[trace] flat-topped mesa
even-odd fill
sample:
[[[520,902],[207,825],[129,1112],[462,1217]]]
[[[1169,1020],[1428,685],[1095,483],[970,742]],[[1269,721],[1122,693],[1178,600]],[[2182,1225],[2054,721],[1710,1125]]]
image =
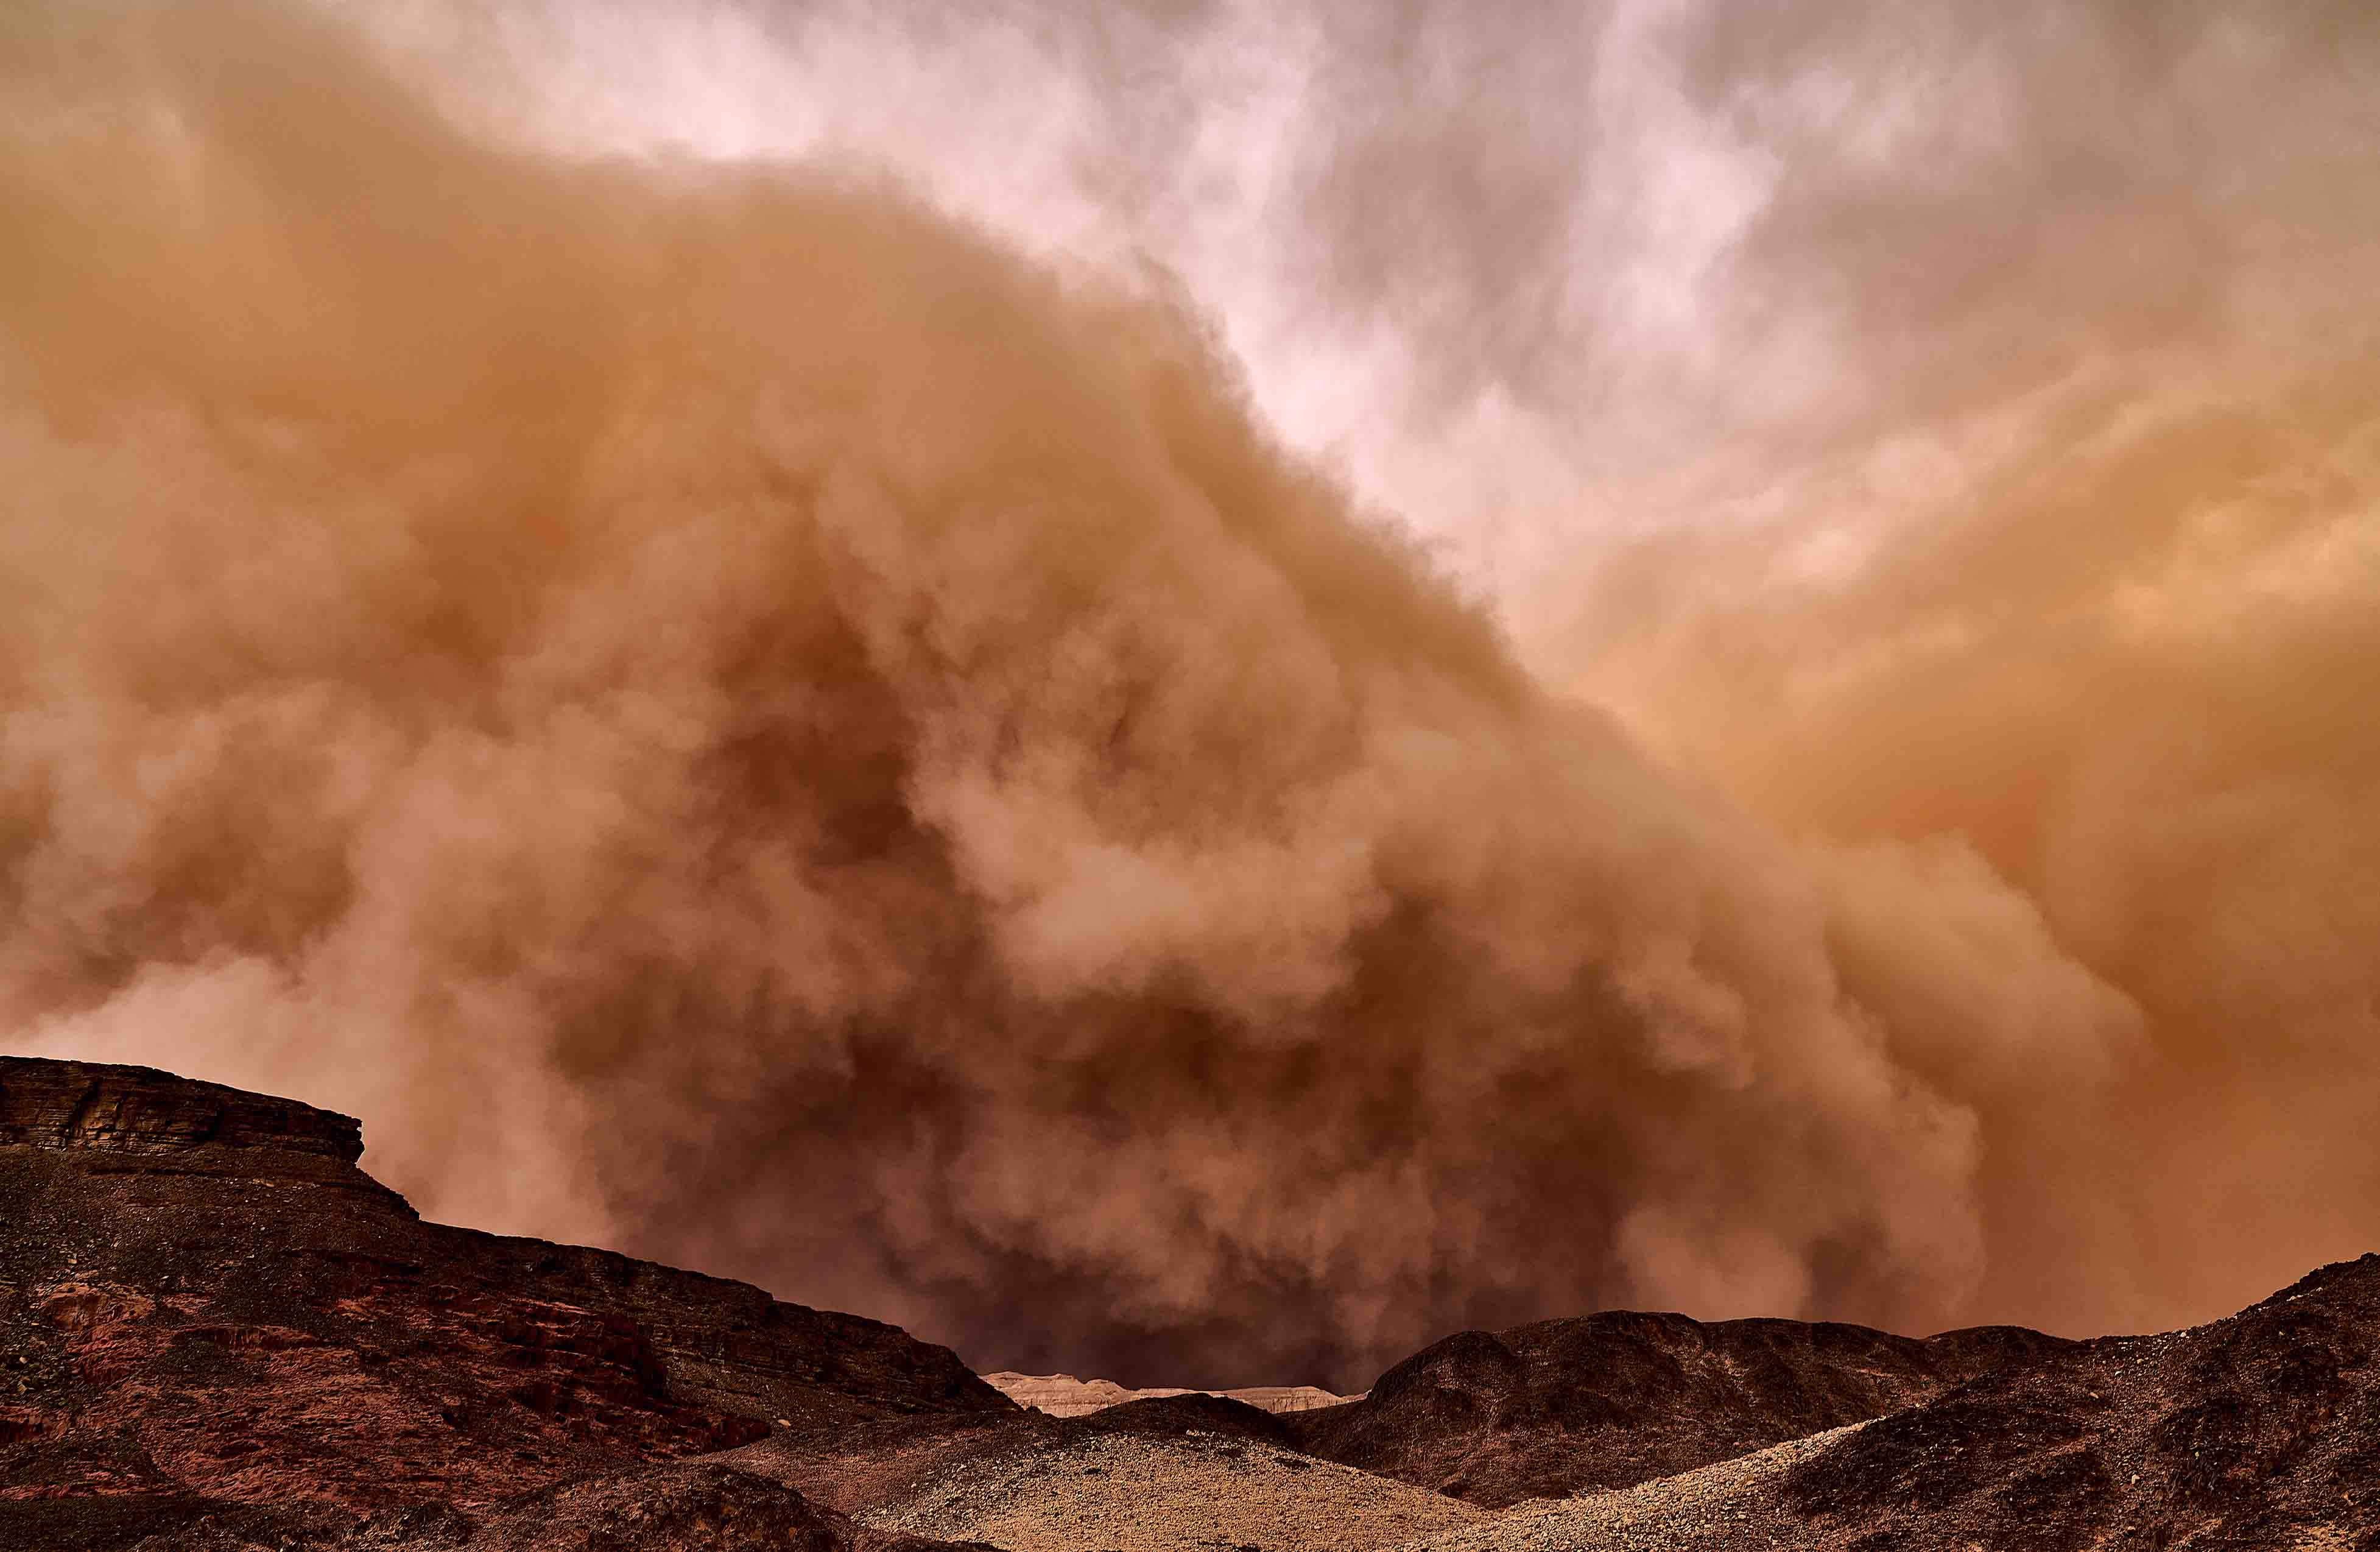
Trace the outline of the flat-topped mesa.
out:
[[[1335,1395],[1311,1386],[1258,1387],[1208,1390],[1170,1388],[1131,1388],[1103,1378],[1083,1380],[1070,1375],[1031,1376],[1005,1370],[983,1376],[987,1382],[1021,1406],[1062,1418],[1081,1417],[1135,1401],[1157,1400],[1185,1396],[1210,1396],[1236,1401],[1275,1414],[1318,1410],[1362,1398]]]
[[[0,1055],[0,1145],[146,1155],[168,1154],[206,1146],[261,1149],[319,1156],[352,1165],[363,1151],[358,1120],[291,1100],[199,1081],[144,1067]]]

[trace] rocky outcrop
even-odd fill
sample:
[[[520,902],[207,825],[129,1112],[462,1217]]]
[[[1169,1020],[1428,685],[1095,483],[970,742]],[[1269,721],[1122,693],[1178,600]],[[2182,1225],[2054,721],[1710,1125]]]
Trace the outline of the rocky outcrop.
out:
[[[0,1056],[0,1145],[133,1154],[164,1154],[212,1146],[317,1156],[352,1164],[363,1151],[359,1121],[298,1102],[181,1078],[149,1068]]]
[[[2235,1316],[2186,1331],[2068,1344],[1873,1424],[1799,1465],[1783,1480],[1783,1504],[1807,1523],[1815,1538],[1950,1550],[1974,1545],[2069,1549],[2116,1544],[2163,1547],[2380,1546],[2380,1255],[2323,1269]]]
[[[1613,1552],[1734,1552],[1742,1547],[1792,1547],[1806,1552],[1962,1552],[1980,1547],[2044,1552],[2129,1547],[2180,1552],[2380,1547],[2380,1255],[2329,1267],[2231,1317],[2180,1332],[2055,1343],[1951,1342],[1972,1351],[2005,1352],[2009,1359],[1931,1398],[1872,1421],[1610,1493],[1533,1503],[1402,1548],[1399,1552],[1534,1552],[1552,1546]]]
[[[948,1543],[859,1525],[767,1476],[722,1461],[698,1461],[572,1479],[525,1496],[477,1520],[450,1512],[383,1516],[342,1539],[336,1552],[428,1552],[432,1547],[462,1552],[712,1552],[747,1548],[774,1552],[994,1552],[979,1545]]]
[[[777,1302],[757,1288],[596,1251],[429,1224],[355,1166],[360,1141],[356,1122],[306,1106],[138,1069],[9,1058],[0,1072],[0,1546],[124,1547],[161,1534],[179,1546],[207,1525],[235,1545],[321,1545],[395,1518],[444,1515],[473,1524],[558,1483],[598,1481],[795,1430],[826,1431],[914,1414],[1020,1414],[949,1353],[875,1321]]]
[[[1360,1402],[1283,1418],[1291,1437],[1310,1452],[1495,1508],[1530,1497],[1629,1485],[1907,1407],[2017,1357],[2063,1344],[2036,1333],[1999,1328],[1917,1340],[1849,1325],[1764,1319],[1704,1324],[1678,1315],[1613,1312],[1447,1338],[1391,1368]]]

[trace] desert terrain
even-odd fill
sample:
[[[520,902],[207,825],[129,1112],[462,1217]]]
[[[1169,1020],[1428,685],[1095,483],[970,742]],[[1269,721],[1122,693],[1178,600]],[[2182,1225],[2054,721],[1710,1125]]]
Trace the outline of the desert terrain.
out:
[[[0,1552],[1189,1552],[2380,1550],[2380,5],[2374,0],[4,0],[0,59]]]
[[[358,1123],[307,1105],[138,1068],[6,1057],[0,1064],[0,1539],[11,1552],[240,1552],[421,1547],[604,1552],[754,1547],[897,1552],[956,1546],[1032,1552],[1498,1552],[1529,1548],[2374,1547],[2380,1534],[2380,1255],[2325,1267],[2226,1320],[2162,1335],[2067,1340],[2006,1327],[1905,1338],[1852,1326],[1614,1312],[1448,1336],[1388,1370],[1362,1398],[1300,1409],[1179,1388],[1061,1416],[1020,1406],[943,1349],[868,1318],[785,1304],[750,1287],[593,1250],[435,1226],[357,1168]]]

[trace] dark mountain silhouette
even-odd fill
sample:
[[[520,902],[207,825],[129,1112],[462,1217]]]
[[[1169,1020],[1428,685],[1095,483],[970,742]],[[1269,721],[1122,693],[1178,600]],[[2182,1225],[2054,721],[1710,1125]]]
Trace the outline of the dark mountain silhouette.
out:
[[[354,1166],[361,1146],[358,1122],[304,1105],[136,1068],[5,1057],[0,1071],[0,1546],[103,1549],[162,1535],[169,1546],[238,1545],[384,1531],[411,1546],[469,1542],[481,1523],[532,1513],[562,1546],[575,1516],[604,1522],[605,1473],[645,1484],[697,1523],[715,1498],[756,1523],[773,1517],[800,1547],[887,1546],[777,1487],[737,1497],[700,1473],[652,1473],[659,1464],[749,1443],[787,1426],[816,1429],[913,1414],[1014,1413],[950,1352],[877,1322],[783,1303],[748,1286],[584,1249],[432,1225]],[[604,1532],[612,1547],[677,1546],[665,1514]]]
[[[2059,1552],[2098,1545],[2210,1548],[2334,1546],[2380,1549],[2380,1255],[2321,1269],[2238,1315],[2182,1332],[2065,1344],[1874,1424],[1798,1466],[1781,1481],[1783,1506],[1809,1524],[1876,1546],[1955,1548],[1973,1544]]]
[[[1389,1370],[1361,1401],[1282,1418],[1290,1437],[1309,1452],[1488,1506],[1633,1484],[1899,1410],[1937,1395],[1981,1372],[2063,1345],[2054,1339],[2012,1328],[1985,1328],[1917,1340],[1844,1324],[1753,1319],[1706,1324],[1677,1315],[1614,1312],[1445,1338]]]
[[[2181,1332],[2046,1344],[1881,1419],[1609,1493],[1528,1505],[1427,1545],[1428,1552],[1519,1552],[1519,1548],[1594,1547],[1605,1552],[1728,1552],[1745,1547],[1790,1547],[1801,1552],[2068,1552],[2107,1546],[2162,1552],[2267,1552],[2380,1548],[2380,1255],[2322,1269],[2240,1314]]]

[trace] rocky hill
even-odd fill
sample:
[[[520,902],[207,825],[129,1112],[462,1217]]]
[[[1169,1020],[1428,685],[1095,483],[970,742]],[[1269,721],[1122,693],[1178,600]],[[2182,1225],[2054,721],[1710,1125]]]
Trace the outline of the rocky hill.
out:
[[[2054,1344],[1885,1417],[1615,1491],[1534,1503],[1401,1546],[1397,1552],[1535,1552],[1554,1547],[1609,1552],[1726,1552],[1743,1547],[1789,1547],[1816,1552],[1966,1552],[1974,1547],[2044,1552],[2117,1546],[2168,1552],[2368,1552],[2380,1547],[2380,1255],[2329,1267],[2234,1316],[2177,1333]]]
[[[1760,1319],[1706,1324],[1675,1315],[1615,1312],[1445,1338],[1388,1371],[1362,1401],[1284,1419],[1289,1437],[1312,1453],[1488,1506],[1632,1485],[1900,1409],[1931,1398],[1989,1368],[2060,1345],[2040,1334],[1996,1327],[1918,1340],[1848,1325]]]
[[[2021,1545],[2057,1552],[2110,1543],[2161,1547],[2380,1546],[2380,1255],[2326,1267],[2235,1316],[2182,1332],[2073,1343],[2001,1370],[1852,1434],[1781,1477],[1776,1496],[1782,1507],[1833,1542],[1886,1536],[1912,1548]]]
[[[800,1547],[897,1545],[856,1530],[782,1487],[739,1497],[700,1473],[651,1476],[655,1467],[798,1428],[843,1427],[908,1414],[1016,1414],[1011,1404],[944,1350],[873,1321],[783,1303],[751,1287],[589,1250],[430,1224],[354,1165],[362,1149],[358,1122],[307,1106],[136,1068],[0,1057],[0,1548],[231,1546],[393,1535],[405,1545],[463,1545],[508,1517],[532,1512],[555,1547],[576,1518],[628,1512],[607,1475],[667,1487],[626,1497],[673,1503],[686,1524],[713,1520],[731,1498],[744,1517],[775,1521]],[[675,1547],[670,1515],[655,1507],[603,1532],[607,1547]]]
[[[416,1548],[557,1552],[908,1552],[990,1542],[1014,1552],[1488,1552],[1791,1547],[1827,1552],[2333,1547],[2380,1552],[2380,1256],[2336,1265],[2224,1321],[2166,1335],[2070,1341],[1999,1327],[1912,1340],[1851,1326],[1615,1313],[1449,1337],[1391,1368],[1366,1398],[1312,1410],[1269,1409],[1213,1392],[1142,1393],[1072,1418],[1020,1408],[941,1350],[878,1322],[783,1303],[754,1288],[595,1251],[431,1225],[357,1168],[361,1133],[349,1117],[147,1070],[0,1057],[0,1552],[387,1552]]]

